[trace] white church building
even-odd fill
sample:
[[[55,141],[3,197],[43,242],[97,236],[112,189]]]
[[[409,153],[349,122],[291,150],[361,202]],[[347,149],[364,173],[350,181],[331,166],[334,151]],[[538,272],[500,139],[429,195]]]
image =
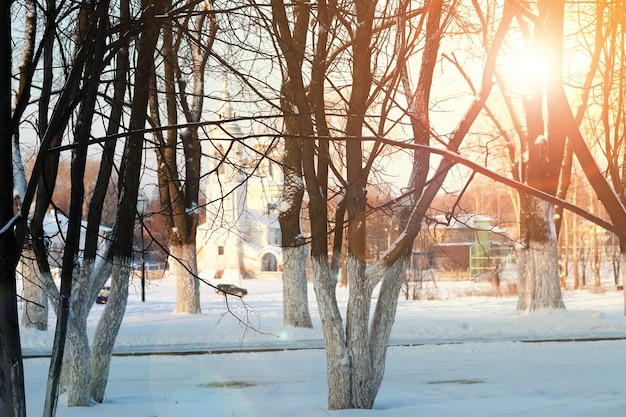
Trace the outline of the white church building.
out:
[[[197,227],[198,269],[204,278],[226,278],[232,280],[248,278],[280,277],[282,272],[281,236],[277,208],[281,196],[283,180],[282,171],[276,160],[278,152],[262,140],[255,138],[244,139],[240,126],[233,118],[228,92],[225,87],[222,92],[222,106],[217,112],[219,119],[228,121],[210,130],[210,140],[203,150],[208,157],[208,174],[205,186],[206,204],[206,222]]]

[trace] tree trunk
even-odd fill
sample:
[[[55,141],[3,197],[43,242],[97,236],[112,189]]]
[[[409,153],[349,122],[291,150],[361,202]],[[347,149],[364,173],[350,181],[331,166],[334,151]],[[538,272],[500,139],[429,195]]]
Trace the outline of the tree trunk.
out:
[[[33,249],[25,248],[21,257],[19,266],[23,284],[23,296],[24,300],[22,314],[22,325],[26,328],[31,328],[44,331],[48,329],[48,300],[47,295],[44,290],[44,284],[39,277],[39,270]]]
[[[350,370],[350,408],[368,409],[372,407],[374,399],[371,395],[369,385],[371,374],[371,359],[369,345],[369,317],[371,302],[371,295],[365,275],[365,263],[349,253],[347,265],[348,283],[350,289],[346,319],[346,342],[351,365]]]
[[[130,267],[131,259],[127,257],[123,259],[113,259],[113,263],[114,267],[111,276],[111,288],[108,300],[104,311],[98,323],[95,334],[90,359],[92,376],[91,383],[91,395],[95,401],[101,403],[103,400],[108,379],[111,356],[116,338],[125,312],[128,298],[128,281],[130,274]]]
[[[98,81],[101,73],[105,44],[104,39],[95,37],[98,28],[105,28],[108,24],[108,3],[102,2],[92,8],[85,8],[80,11],[78,23],[79,32],[78,39],[91,47],[88,53],[83,48],[78,48],[84,60],[77,58],[73,70],[84,77],[84,83],[77,120],[73,133],[75,147],[72,151],[70,207],[65,244],[62,261],[59,307],[57,309],[57,321],[44,407],[44,416],[54,416],[58,399],[58,388],[63,386],[63,372],[69,376],[71,385],[69,389],[68,406],[89,406],[89,384],[90,374],[88,366],[89,346],[86,330],[86,317],[91,306],[88,289],[82,276],[89,276],[89,270],[82,271],[79,259],[82,228],[82,211],[85,195],[84,179],[94,110],[97,101]],[[70,341],[69,358],[64,358],[66,340]],[[77,288],[76,294],[72,295],[74,284]],[[63,365],[71,367],[62,372]]]
[[[24,388],[24,374],[19,332],[15,267],[16,269],[18,252],[14,230],[9,224],[13,220],[14,212],[12,158],[13,125],[11,103],[11,64],[12,60],[11,17],[11,1],[4,1],[0,7],[0,58],[4,64],[0,66],[0,179],[0,230],[0,297],[0,351],[2,363],[0,376],[3,380],[3,395],[0,399],[0,407],[4,409],[9,417],[22,417],[26,415],[26,404]]]
[[[619,265],[619,269],[620,281],[622,284],[623,289],[624,309],[624,314],[626,317],[626,242],[620,242]]]
[[[89,343],[86,326],[86,317],[82,314],[77,314],[68,322],[67,341],[67,348],[64,356],[61,380],[61,392],[68,392],[67,406],[71,407],[89,407],[90,395],[91,371],[89,358],[90,356]],[[81,302],[88,302],[86,299]]]
[[[324,336],[327,369],[328,405],[330,409],[344,409],[349,408],[351,403],[350,394],[350,370],[351,366],[350,355],[346,347],[346,342],[341,315],[337,305],[335,293],[336,280],[330,277],[326,257],[312,256],[311,259],[315,290]]]
[[[375,269],[369,279],[373,283],[381,281],[381,285],[374,315],[372,320],[370,338],[370,360],[372,368],[369,386],[373,404],[383,380],[385,365],[386,354],[390,335],[395,318],[399,296],[404,280],[405,274],[409,266],[410,260],[409,256],[404,255],[400,257],[390,265],[383,265],[378,272]]]
[[[0,351],[2,363],[0,377],[3,381],[0,386],[3,390],[0,396],[0,408],[4,409],[8,417],[26,417],[26,409],[24,377],[18,318],[15,266],[16,244],[11,228],[0,235],[0,336],[1,346]],[[10,187],[0,186],[0,224],[6,225],[13,215],[11,180],[5,182]],[[8,145],[8,152],[10,156],[10,135],[6,141],[2,138],[0,146],[0,156],[4,157]],[[0,164],[4,172],[2,178],[11,178],[11,164],[9,155],[9,162]]]
[[[170,244],[169,246],[173,260],[169,263],[176,278],[176,313],[182,313],[201,314],[199,287],[199,282],[197,275],[196,246],[192,243],[174,245]]]
[[[131,260],[128,254],[132,253],[132,244],[124,250],[125,255],[112,256],[111,281],[111,289],[105,309],[98,323],[95,334],[91,351],[90,363],[92,375],[91,384],[91,396],[97,402],[102,402],[108,381],[110,362],[114,344],[124,315],[128,297],[128,281],[130,273],[130,264]],[[130,70],[128,47],[121,48],[117,55],[116,80],[114,84],[113,105],[106,134],[113,135],[119,131],[121,123],[123,104],[126,92],[125,74]],[[89,209],[89,222],[101,221],[98,210],[102,208],[103,201],[102,194],[97,193],[106,191],[105,178],[110,178],[116,144],[109,140],[105,145],[97,183]],[[117,210],[116,221],[118,228],[127,229],[123,232],[125,236],[133,236],[135,222],[125,215],[125,220],[120,221],[120,210],[127,210],[120,205]],[[130,19],[129,0],[122,0],[120,4],[120,21],[124,22]],[[120,235],[118,230],[110,239],[117,239]],[[120,190],[128,183],[122,180]],[[121,173],[120,177],[124,177],[127,173]],[[95,286],[95,291],[99,291],[99,287]]]
[[[532,311],[540,309],[547,309],[564,308],[560,287],[557,248],[557,239],[553,221],[554,205],[531,196],[527,197],[529,215],[528,219],[528,234],[524,247],[518,250],[519,286],[518,310]]]
[[[558,97],[555,93],[562,83],[561,74],[563,16],[564,2],[542,0],[537,3],[541,20],[535,25],[533,46],[536,53],[544,53],[551,61],[549,70],[535,79],[531,80],[530,92],[524,103],[527,126],[527,136],[525,146],[527,154],[523,169],[523,180],[531,186],[552,195],[556,194],[558,187],[558,181],[564,154],[565,132],[558,116]],[[557,235],[554,217],[554,205],[530,196],[526,196],[526,206],[523,218],[523,247],[520,251],[519,274],[518,309],[529,311],[547,308],[564,308],[560,287],[560,280],[558,264]],[[547,109],[547,132],[544,115]]]
[[[313,327],[308,305],[308,292],[306,276],[306,246],[302,243],[300,246],[292,247],[283,247],[283,314],[285,326],[311,328]]]
[[[286,326],[313,328],[308,306],[306,267],[306,248],[301,229],[301,212],[304,189],[302,174],[302,140],[291,136],[301,134],[297,116],[293,115],[291,110],[294,99],[289,81],[283,81],[283,93],[281,97],[281,105],[285,114],[286,134],[284,139],[283,172],[284,176],[279,218],[283,259],[283,319]]]
[[[324,259],[312,258],[315,286],[325,338],[327,365],[329,409],[364,408],[372,408],[383,379],[387,347],[393,324],[399,295],[408,263],[408,256],[401,256],[390,265],[377,266],[369,277],[364,277],[360,292],[351,287],[351,294],[356,294],[351,300],[352,304],[347,316],[347,325],[345,335],[340,313],[336,305],[335,290],[336,281],[330,279],[328,267]],[[375,312],[371,321],[369,317],[371,293],[375,282],[382,282]],[[348,271],[349,277],[354,272],[355,262],[349,262]]]
[[[9,417],[9,406],[7,402],[4,367],[3,360],[0,360],[0,417]],[[0,342],[0,359],[3,353],[2,345]]]

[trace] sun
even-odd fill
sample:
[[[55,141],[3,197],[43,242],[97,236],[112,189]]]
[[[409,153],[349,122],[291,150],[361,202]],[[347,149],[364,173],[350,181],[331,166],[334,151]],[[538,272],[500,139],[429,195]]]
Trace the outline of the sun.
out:
[[[534,48],[531,50],[525,50],[520,52],[516,57],[518,71],[520,72],[520,77],[531,82],[536,82],[539,80],[545,79],[551,68],[551,63],[548,54],[542,49],[538,48]]]
[[[526,40],[519,38],[511,37],[503,46],[498,61],[498,71],[504,78],[509,88],[522,94],[527,94],[530,90],[536,88],[537,84],[544,85],[548,76],[553,69],[555,64],[555,57],[551,56],[548,47],[535,43],[530,43]]]

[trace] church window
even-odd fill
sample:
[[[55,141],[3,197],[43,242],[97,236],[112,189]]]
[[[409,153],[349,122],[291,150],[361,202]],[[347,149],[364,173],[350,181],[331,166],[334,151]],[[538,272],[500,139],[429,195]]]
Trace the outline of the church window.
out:
[[[224,246],[218,246],[218,255],[224,255]]]

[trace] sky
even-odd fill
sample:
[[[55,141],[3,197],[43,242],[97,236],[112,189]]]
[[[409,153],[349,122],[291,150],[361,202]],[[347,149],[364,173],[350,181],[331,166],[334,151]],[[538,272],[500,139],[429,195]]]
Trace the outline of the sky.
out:
[[[422,293],[424,299],[415,301],[400,300],[387,358],[386,375],[372,410],[328,410],[323,344],[319,318],[312,287],[308,287],[314,329],[296,329],[282,326],[281,280],[247,280],[236,282],[250,291],[243,304],[237,299],[228,299],[235,317],[225,312],[225,299],[208,287],[202,287],[202,315],[174,314],[175,284],[173,277],[148,282],[145,304],[140,301],[139,282],[132,282],[128,307],[116,345],[105,401],[87,408],[68,408],[62,395],[56,416],[85,417],[119,417],[296,416],[300,417],[345,416],[355,417],[376,416],[529,416],[582,416],[623,417],[626,413],[626,377],[624,361],[626,330],[622,293],[607,285],[604,291],[564,291],[567,310],[526,313],[516,312],[516,296],[487,296],[491,291],[488,284],[465,281],[428,283]],[[28,415],[41,415],[49,362],[47,358],[25,359]],[[22,330],[24,355],[35,356],[51,351],[53,331]],[[104,306],[95,304],[87,322],[91,338]],[[196,352],[188,355],[136,355],[137,352]],[[338,288],[340,307],[345,311],[348,289]],[[242,326],[238,318],[246,319],[257,331]]]

